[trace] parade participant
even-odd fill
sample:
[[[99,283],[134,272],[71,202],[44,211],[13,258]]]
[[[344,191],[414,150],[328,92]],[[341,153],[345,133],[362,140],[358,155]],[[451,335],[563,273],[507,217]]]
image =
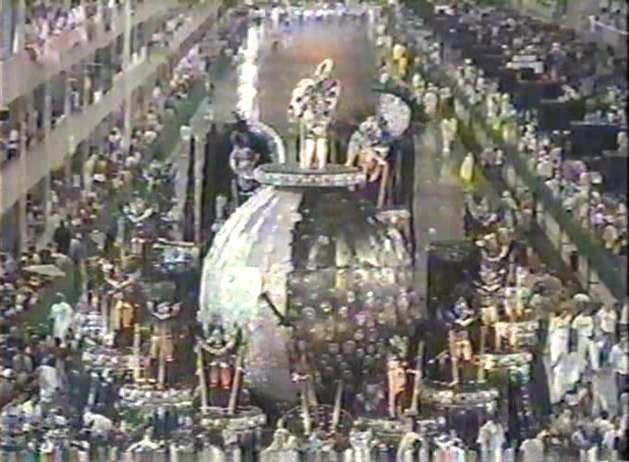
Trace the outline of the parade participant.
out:
[[[598,448],[594,445],[592,441],[588,439],[585,428],[583,423],[578,423],[577,428],[571,436],[571,441],[579,451],[579,462],[589,462],[597,460],[596,453]]]
[[[618,461],[619,452],[618,450],[619,442],[622,436],[622,429],[619,427],[620,419],[616,419],[616,425],[612,425],[606,430],[602,436],[601,448],[600,455],[602,460],[606,460],[609,462],[614,462]]]
[[[425,88],[425,83],[420,73],[417,72],[413,75],[412,80],[412,87],[414,91],[414,95],[416,100],[419,104],[423,104],[423,96]]]
[[[466,381],[467,377],[464,375],[467,369],[465,366],[470,364],[473,358],[473,352],[468,332],[463,329],[454,331],[452,329],[449,333],[450,356],[452,363],[452,373],[453,379],[452,384],[457,385]]]
[[[260,159],[260,154],[249,147],[249,137],[235,132],[232,136],[233,149],[229,157],[229,161],[231,169],[236,175],[237,187],[244,195],[249,195],[255,190],[258,185],[254,178],[254,170]]]
[[[61,379],[55,366],[54,365],[54,358],[47,358],[44,362],[36,371],[39,380],[40,400],[44,413],[49,409],[50,409],[61,387]]]
[[[17,354],[13,358],[12,363],[13,369],[16,374],[16,383],[23,385],[29,380],[31,375],[34,370],[33,360],[21,346]]]
[[[51,306],[50,311],[49,319],[51,323],[51,334],[53,339],[59,339],[62,344],[66,341],[66,337],[69,329],[72,325],[74,320],[74,311],[70,305],[65,300],[65,296],[60,293],[56,293],[56,303]]]
[[[550,362],[552,366],[556,365],[560,357],[561,356],[568,353],[569,335],[569,319],[570,315],[568,311],[565,310],[557,315],[551,315],[549,326],[549,335],[548,347],[550,358]]]
[[[516,287],[506,287],[504,295],[504,305],[505,311],[510,321],[514,322],[515,321],[522,317],[524,312],[523,307],[523,303],[521,303],[520,298],[519,289]]]
[[[83,422],[85,427],[88,428],[92,436],[107,439],[112,431],[114,430],[114,426],[112,421],[106,417],[102,415],[93,413],[87,409],[83,416]]]
[[[439,101],[437,90],[435,86],[430,83],[424,95],[423,102],[425,114],[429,116],[434,116],[436,112]]]
[[[68,255],[70,247],[71,238],[71,234],[64,220],[61,220],[58,227],[54,231],[53,239],[57,247],[57,252],[66,255]]]
[[[591,308],[585,307],[573,318],[571,326],[576,335],[576,347],[578,358],[578,365],[580,374],[584,373],[588,364],[592,365],[595,362],[591,360],[592,350],[590,347],[592,337],[594,333],[594,323],[591,314]],[[575,302],[578,298],[578,294],[574,298]],[[586,303],[589,302],[589,298],[588,298]]]
[[[14,398],[15,388],[15,372],[9,368],[5,368],[0,374],[0,408],[9,402]]]
[[[596,318],[597,330],[597,335],[608,343],[609,343],[615,338],[616,334],[618,319],[618,314],[614,308],[614,306],[606,303],[597,313]]]
[[[388,404],[389,416],[394,419],[399,413],[401,403],[399,403],[399,397],[405,390],[407,380],[405,368],[402,365],[398,358],[394,357],[389,359],[387,366],[388,388]]]
[[[113,306],[110,312],[111,318],[110,322],[111,328],[115,334],[114,342],[118,345],[131,345],[132,329],[135,322],[136,314],[136,306],[127,300],[129,300],[128,294],[124,292],[118,292],[114,294],[114,301]]]
[[[519,448],[522,455],[522,462],[537,462],[545,460],[544,457],[544,438],[546,433],[545,431],[539,433],[536,437],[527,439],[523,441]]]
[[[453,117],[449,119],[444,118],[441,123],[442,140],[443,146],[442,155],[447,156],[450,152],[451,146],[456,136],[458,124],[458,120]]]
[[[474,168],[475,162],[473,154],[469,151],[462,162],[459,172],[460,179],[464,182],[464,184],[468,185],[472,182],[474,175]]]
[[[614,369],[616,384],[616,392],[617,396],[629,391],[629,342],[626,332],[615,345],[611,349],[609,356],[609,365]]]
[[[481,462],[502,462],[502,449],[505,439],[505,434],[503,426],[500,423],[493,420],[489,420],[484,425],[480,427],[478,435],[477,443],[480,447],[481,457]]]

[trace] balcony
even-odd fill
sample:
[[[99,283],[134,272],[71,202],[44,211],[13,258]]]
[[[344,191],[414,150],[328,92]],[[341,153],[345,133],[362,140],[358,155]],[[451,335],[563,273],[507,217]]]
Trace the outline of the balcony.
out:
[[[212,2],[201,6],[190,23],[180,29],[168,49],[152,53],[150,60],[139,63],[124,74],[116,78],[111,91],[104,95],[98,103],[85,108],[82,112],[73,114],[61,120],[44,141],[33,146],[19,158],[7,163],[2,170],[0,177],[0,215],[4,214],[22,197],[51,171],[62,166],[65,160],[72,154],[79,143],[87,139],[104,119],[124,102],[125,97],[150,79],[162,65],[168,65],[170,57],[179,50],[186,40],[208,20],[216,14],[219,3]]]
[[[87,58],[100,48],[107,46],[116,38],[125,31],[127,17],[123,7],[117,9],[112,21],[111,31],[105,31],[103,22],[96,22],[93,17],[88,22],[85,28],[94,30],[95,38],[89,42],[73,46],[77,42],[68,36],[62,35],[53,39],[55,54],[59,58],[43,63],[35,62],[29,58],[28,54],[24,51],[5,62],[0,62],[0,85],[3,89],[1,103],[6,105],[18,97],[31,92],[39,85],[47,81],[52,77]],[[143,23],[152,18],[162,15],[170,9],[179,3],[175,0],[166,0],[161,2],[145,1],[139,5],[132,15],[132,26]],[[75,32],[67,32],[71,34]]]

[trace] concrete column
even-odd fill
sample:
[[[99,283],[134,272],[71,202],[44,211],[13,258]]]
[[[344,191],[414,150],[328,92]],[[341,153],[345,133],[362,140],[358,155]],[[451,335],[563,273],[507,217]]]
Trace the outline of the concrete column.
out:
[[[27,249],[28,243],[28,229],[26,215],[27,217],[27,210],[26,197],[22,197],[17,201],[16,206],[16,220],[18,232],[17,246],[18,258],[21,253]]]
[[[51,218],[52,212],[50,205],[51,205],[50,197],[51,193],[51,177],[49,169],[48,173],[43,177],[42,182],[41,196],[42,196],[44,212],[44,226],[47,230]]]
[[[19,53],[24,48],[25,40],[25,23],[26,9],[25,0],[17,0],[17,5],[15,29],[15,33],[13,45],[14,45],[13,49],[14,53]]]
[[[8,59],[11,57],[13,49],[13,7],[12,0],[0,0],[0,62]]]
[[[591,270],[589,262],[585,257],[579,255],[579,270],[576,275],[585,289],[586,293],[590,292],[591,282]]]
[[[26,220],[26,197],[21,197],[14,207],[15,213],[14,223],[17,225],[17,237],[16,248],[19,253],[24,249],[27,241],[28,231]],[[20,131],[20,151],[21,153],[18,159],[19,165],[19,173],[21,181],[26,181],[27,177],[26,154],[26,130],[24,129]],[[20,111],[17,115],[21,120],[23,128],[26,128],[26,114]],[[29,95],[29,99],[27,99],[27,103],[33,103],[32,95]],[[31,123],[35,122],[33,117],[31,117]],[[30,112],[30,107],[26,109]]]
[[[110,68],[102,70],[107,73],[108,84],[110,87],[108,91],[112,91],[115,84],[115,74],[113,69],[113,65],[116,60],[116,45],[113,41],[107,48],[107,59],[110,64]]]
[[[132,2],[128,0],[124,3],[125,27],[123,38],[123,54],[122,58],[123,74],[124,98],[124,123],[122,132],[123,136],[123,145],[127,148],[130,144],[131,133],[133,128],[132,121],[133,108],[132,87],[131,82],[128,82],[127,72],[131,65],[131,42],[133,18],[132,15]]]
[[[555,247],[560,250],[562,245],[562,235],[561,230],[559,226],[555,220],[550,214],[551,213],[546,212],[545,216],[546,228],[548,235],[549,239]]]
[[[122,134],[123,134],[123,145],[127,148],[130,144],[131,135],[133,128],[132,118],[133,112],[133,104],[132,91],[129,85],[125,84],[124,116],[124,122]]]
[[[35,115],[35,101],[33,93],[25,96],[26,100],[26,109],[27,113],[32,115],[29,117],[28,124],[24,127],[32,134],[34,134],[37,128],[37,121]]]
[[[195,147],[194,170],[194,243],[201,244],[202,212],[203,178],[205,160],[206,132],[202,129],[198,129],[195,134]]]
[[[70,70],[64,73],[64,107],[63,111],[66,118],[71,116],[71,88],[72,90],[70,79],[72,74]]]
[[[72,184],[72,166],[73,158],[75,154],[76,150],[74,148],[74,142],[69,148],[68,156],[64,160],[63,169],[64,167],[64,183],[68,186]]]
[[[114,6],[113,8],[109,9],[108,6],[108,2],[109,1],[105,0],[104,5],[104,9],[108,9],[109,11],[109,16],[111,19],[111,30],[118,33],[117,26],[118,22],[119,11],[118,7]]]
[[[100,123],[94,135],[93,135],[96,139],[96,144],[99,148],[99,152],[103,153],[105,150],[105,144],[106,146],[105,140],[109,133],[112,127],[109,119],[105,119],[104,121]]]
[[[42,196],[44,204],[44,217],[45,227],[49,226],[48,225],[51,212],[50,207],[50,198],[51,178],[50,173],[51,169],[49,156],[44,156],[46,158],[42,160],[47,163],[46,174],[42,180]],[[50,82],[46,82],[44,85],[44,96],[43,113],[44,127],[44,142],[45,144],[49,142],[51,131],[51,91]]]
[[[126,1],[124,5],[124,16],[123,47],[123,70],[126,71],[130,65],[131,51],[131,41],[133,21],[132,20],[132,10],[130,1]]]
[[[50,134],[51,129],[52,117],[52,102],[51,89],[50,82],[46,82],[42,85],[44,85],[43,115],[45,143]]]
[[[85,141],[80,143],[76,150],[75,156],[79,157],[78,158],[78,162],[81,167],[80,175],[81,177],[81,187],[84,188],[86,184],[85,178],[86,174],[85,166],[88,159],[89,152],[89,148],[90,144],[89,141]]]

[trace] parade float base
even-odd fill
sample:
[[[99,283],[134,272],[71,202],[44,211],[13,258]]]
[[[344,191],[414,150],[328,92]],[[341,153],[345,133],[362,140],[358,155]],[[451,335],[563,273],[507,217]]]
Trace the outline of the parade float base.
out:
[[[522,321],[508,322],[501,321],[494,323],[493,328],[502,332],[512,332],[516,340],[517,349],[519,350],[525,347],[534,347],[539,341],[538,336],[539,324],[539,320],[520,320]],[[496,354],[501,354],[502,352],[495,351]]]
[[[108,369],[113,371],[124,372],[131,370],[130,366],[132,359],[132,354],[129,348],[116,348],[99,345],[88,347],[82,352],[82,361],[85,367],[90,370],[101,370]]]
[[[334,406],[325,404],[309,405],[308,408],[312,430],[321,429],[328,431],[332,433],[332,423],[334,419]],[[296,406],[284,414],[281,419],[282,426],[288,430],[293,435],[301,437],[308,437],[304,427],[303,406]],[[338,418],[338,424],[334,429],[334,433],[348,435],[353,425],[353,421],[352,416],[346,411],[340,408]]]
[[[254,406],[239,406],[233,415],[228,415],[227,408],[210,406],[201,412],[201,426],[210,431],[220,431],[224,430],[239,431],[249,431],[262,428],[266,425],[266,416],[261,409]]]
[[[446,426],[446,420],[441,416],[427,417],[414,416],[406,415],[396,419],[371,417],[363,417],[357,418],[354,422],[354,429],[359,429],[363,431],[369,430],[373,434],[375,439],[396,447],[407,432],[416,432],[423,435],[436,435],[444,431]]]
[[[355,429],[359,429],[362,431],[369,431],[372,433],[375,440],[379,441],[391,446],[397,446],[404,435],[412,430],[412,420],[408,419],[404,420],[395,420],[383,417],[384,418],[370,417],[361,417],[355,421]]]
[[[298,164],[286,164],[272,163],[262,165],[255,170],[254,177],[260,184],[281,187],[320,187],[325,188],[352,187],[364,184],[366,180],[366,176],[358,168],[335,164],[328,164],[322,169],[301,169]]]
[[[179,412],[189,413],[193,410],[194,388],[171,388],[163,390],[158,390],[153,382],[147,380],[146,384],[129,385],[123,386],[120,390],[120,408],[122,412],[128,415],[131,421],[135,421],[133,417],[140,418],[148,415],[159,408],[170,409],[175,409]]]
[[[533,360],[533,354],[527,351],[518,351],[514,352],[500,352],[486,353],[480,356],[479,361],[487,371],[498,369],[511,369],[528,368]]]
[[[421,400],[422,404],[439,409],[462,408],[470,408],[496,405],[499,397],[499,391],[486,383],[478,382],[467,383],[453,387],[449,384],[438,382],[424,382],[421,394]]]

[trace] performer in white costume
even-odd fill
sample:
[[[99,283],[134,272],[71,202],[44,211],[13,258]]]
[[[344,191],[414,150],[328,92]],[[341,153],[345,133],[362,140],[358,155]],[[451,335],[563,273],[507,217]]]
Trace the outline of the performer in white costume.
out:
[[[49,319],[52,321],[52,335],[54,339],[59,339],[63,342],[65,342],[68,330],[72,326],[74,319],[74,312],[71,306],[65,301],[65,297],[61,293],[57,293],[56,298],[57,299],[56,303],[51,306]]]
[[[502,449],[505,439],[505,433],[504,429],[500,423],[490,420],[480,428],[477,441],[481,450],[481,462],[502,462]]]
[[[433,116],[436,112],[439,101],[437,90],[434,85],[430,84],[424,95],[423,101],[424,105],[424,109],[425,113],[429,116]]]
[[[465,157],[462,163],[460,168],[459,175],[462,181],[467,184],[471,183],[473,179],[474,167],[475,163],[473,153],[468,153]]]
[[[304,169],[324,169],[327,163],[328,151],[328,131],[334,115],[340,94],[340,85],[338,81],[330,78],[334,63],[331,59],[327,59],[319,64],[312,79],[302,79],[297,85],[293,92],[289,109],[289,117],[295,117],[300,124],[300,128],[304,133],[300,137],[301,144],[299,156],[300,167]]]
[[[442,138],[443,148],[443,155],[446,156],[450,153],[451,145],[455,138],[458,127],[458,120],[453,117],[449,119],[443,119],[441,123]]]

